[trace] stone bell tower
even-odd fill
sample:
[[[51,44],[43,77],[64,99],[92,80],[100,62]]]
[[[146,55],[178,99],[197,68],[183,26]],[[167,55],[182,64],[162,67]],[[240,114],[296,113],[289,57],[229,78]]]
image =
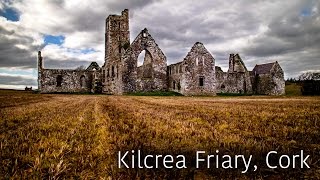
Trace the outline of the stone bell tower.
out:
[[[130,47],[130,43],[129,20],[129,11],[130,10],[126,9],[122,11],[121,15],[109,15],[106,20],[105,39],[105,63],[102,72],[102,76],[103,92],[107,93],[118,92],[122,88],[121,84],[122,80],[122,70],[121,72],[122,66],[121,59],[126,50]]]
[[[129,21],[129,9],[124,9],[126,10],[122,11],[121,15],[109,15],[106,20],[105,42],[105,61],[119,61],[121,58],[121,56],[130,45]]]

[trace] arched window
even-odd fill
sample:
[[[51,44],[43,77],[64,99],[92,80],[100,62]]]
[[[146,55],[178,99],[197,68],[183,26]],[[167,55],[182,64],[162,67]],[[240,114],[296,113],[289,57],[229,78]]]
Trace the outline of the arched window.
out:
[[[139,55],[138,57],[137,66],[138,67],[142,66],[144,62],[146,54],[146,52],[144,49]]]
[[[173,81],[173,89],[176,89],[176,83],[177,82]]]
[[[60,87],[61,87],[62,83],[62,79],[63,81],[62,76],[63,75],[58,75],[56,78],[57,85],[55,86]]]
[[[224,89],[225,87],[225,85],[223,83],[221,86],[221,89]]]
[[[83,74],[80,78],[80,84],[81,88],[84,88],[86,85],[85,77]]]
[[[152,61],[153,63],[153,59],[151,53],[147,50],[146,49],[142,51],[141,52],[138,57],[137,62],[137,67],[139,67],[143,66],[142,73],[142,77],[145,78],[152,78],[153,76],[154,71]]]

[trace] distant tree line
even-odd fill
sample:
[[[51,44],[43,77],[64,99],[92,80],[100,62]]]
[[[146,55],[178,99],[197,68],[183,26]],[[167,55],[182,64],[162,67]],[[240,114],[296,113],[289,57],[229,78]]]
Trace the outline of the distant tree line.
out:
[[[302,95],[320,95],[320,72],[305,72],[307,73],[303,73],[297,78],[290,78],[286,80],[286,84],[291,83],[295,83],[301,86],[301,91]]]

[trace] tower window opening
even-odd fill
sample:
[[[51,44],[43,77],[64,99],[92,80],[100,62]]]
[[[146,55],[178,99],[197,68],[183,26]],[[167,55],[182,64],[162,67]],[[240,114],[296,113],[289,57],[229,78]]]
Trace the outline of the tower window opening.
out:
[[[102,73],[102,82],[105,82],[105,70],[103,70]]]
[[[85,81],[85,77],[83,74],[80,78],[80,84],[81,88],[84,88],[86,83]]]
[[[144,31],[142,35],[145,39],[147,36],[147,35]]]
[[[204,86],[204,78],[205,77],[201,76],[199,78],[199,86],[202,87]]]
[[[63,81],[62,76],[63,75],[58,75],[56,79],[57,83],[57,87],[61,87],[62,83],[62,79]]]
[[[118,78],[119,71],[118,64],[116,67],[116,77]]]
[[[112,66],[111,75],[113,78],[115,75],[115,70],[114,66]]]

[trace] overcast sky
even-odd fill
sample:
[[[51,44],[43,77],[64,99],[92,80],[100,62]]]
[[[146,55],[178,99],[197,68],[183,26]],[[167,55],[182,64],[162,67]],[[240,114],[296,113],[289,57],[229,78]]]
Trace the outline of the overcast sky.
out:
[[[147,28],[167,57],[168,64],[180,61],[184,58],[195,42],[202,42],[216,60],[216,65],[222,67],[226,72],[230,53],[239,53],[249,70],[252,70],[255,65],[269,62],[278,61],[284,70],[286,78],[296,77],[303,72],[320,70],[320,0],[292,0],[288,1],[272,0],[258,0],[254,1],[244,0],[233,1],[223,0],[204,0],[198,1],[188,0],[164,0],[160,1],[150,0],[89,0],[85,1],[69,0],[1,0],[0,5],[0,88],[23,88],[27,86],[37,87],[36,55],[38,50],[42,51],[45,68],[75,68],[81,65],[88,66],[91,61],[96,61],[101,66],[104,61],[104,27],[106,17],[110,14],[120,14],[123,9],[129,9],[130,19],[130,37],[132,42],[136,36],[143,28]]]

